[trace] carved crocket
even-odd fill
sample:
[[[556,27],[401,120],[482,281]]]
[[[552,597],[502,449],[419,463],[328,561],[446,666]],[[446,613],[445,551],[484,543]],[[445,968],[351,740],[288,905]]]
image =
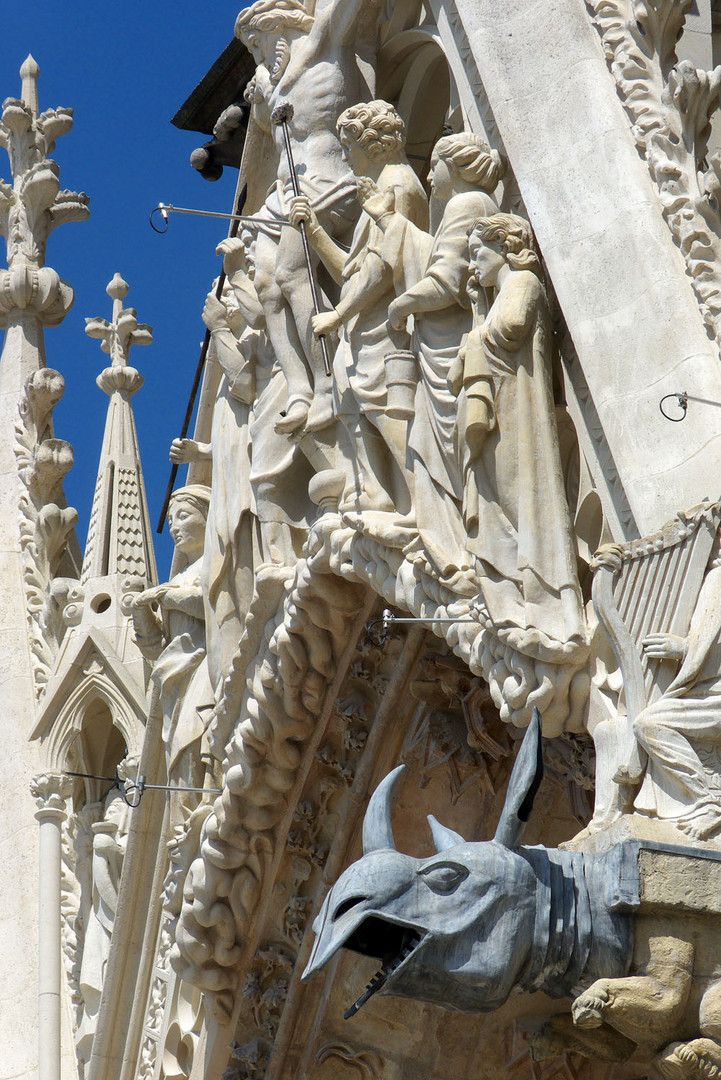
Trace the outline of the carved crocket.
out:
[[[574,999],[571,1012],[553,1017],[536,1037],[532,1052],[540,1059],[572,1049],[599,1060],[622,1061],[634,1055],[649,1060],[652,1072],[667,1077],[714,1077],[721,1068],[721,976],[714,920],[701,912],[650,904],[643,899],[638,843],[626,842],[601,855],[518,845],[542,776],[540,717],[536,709],[515,764],[499,825],[492,841],[471,843],[429,817],[437,854],[422,860],[396,851],[390,822],[391,795],[402,766],[386,777],[370,800],[363,828],[364,856],[346,870],[331,890],[313,927],[318,938],[303,978],[308,980],[342,947],[383,961],[381,969],[345,1016],[351,1016],[375,993],[382,992],[431,1002],[452,1010],[487,1012],[502,1006],[514,988]]]

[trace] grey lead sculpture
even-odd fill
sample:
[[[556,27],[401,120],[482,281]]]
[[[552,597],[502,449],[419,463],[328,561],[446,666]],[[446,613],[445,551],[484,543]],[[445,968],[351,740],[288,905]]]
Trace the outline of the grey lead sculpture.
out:
[[[656,1076],[715,1075],[721,1058],[715,1037],[674,1042],[675,1032],[715,1036],[718,1023],[718,972],[702,971],[692,948],[666,914],[643,903],[640,882],[641,848],[637,842],[620,843],[603,855],[518,845],[543,774],[540,715],[536,708],[513,769],[502,814],[493,841],[472,843],[428,816],[437,853],[423,860],[396,851],[391,824],[391,797],[404,766],[398,767],[380,783],[369,803],[363,827],[363,857],[347,869],[332,888],[315,923],[316,943],[302,979],[308,980],[342,947],[380,960],[383,966],[345,1015],[349,1019],[377,991],[417,999],[464,1012],[489,1012],[502,1006],[513,989],[541,991],[553,998],[574,997],[572,1013],[555,1016],[535,1038],[534,1055],[540,1059],[571,1048],[601,1060],[626,1060],[640,1048],[650,1051]],[[651,845],[652,857],[685,857],[676,849]]]

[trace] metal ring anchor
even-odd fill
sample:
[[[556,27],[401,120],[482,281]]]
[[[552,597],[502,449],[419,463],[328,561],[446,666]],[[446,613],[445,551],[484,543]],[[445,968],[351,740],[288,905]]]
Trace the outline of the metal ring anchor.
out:
[[[165,205],[161,203],[153,209],[149,215],[149,222],[151,226],[156,233],[163,234],[168,231],[169,223],[169,212]],[[159,214],[164,222],[164,228],[159,228],[154,221],[154,215]]]
[[[667,420],[677,423],[683,421],[686,416],[688,404],[688,392],[678,392],[670,393],[664,396],[659,403],[659,408],[662,414]],[[671,416],[664,408],[664,402],[670,399],[676,399],[678,407],[681,411],[681,416]]]

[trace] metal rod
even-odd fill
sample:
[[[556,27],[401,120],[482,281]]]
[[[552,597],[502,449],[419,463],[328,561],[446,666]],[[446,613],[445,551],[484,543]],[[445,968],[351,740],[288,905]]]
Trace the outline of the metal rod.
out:
[[[251,215],[233,214],[188,208],[177,207],[172,204],[159,203],[152,213],[159,212],[164,219],[169,212],[217,218],[247,223],[252,226],[259,227],[267,225],[278,225],[282,227],[292,227],[290,221],[283,219],[274,219],[270,222],[263,220]]]
[[[187,437],[206,360],[211,338],[210,331],[206,328],[205,334],[179,438],[183,439]],[[160,534],[163,530],[178,471],[179,465],[175,462],[171,468],[170,474],[156,532]],[[237,213],[243,209],[247,195],[247,183],[239,193],[235,209]],[[220,300],[226,278],[225,272],[221,269],[215,294],[216,298]],[[234,220],[241,215],[236,213],[228,236],[235,237],[238,231],[238,220]]]
[[[288,126],[288,119],[292,118],[293,112],[291,103],[285,102],[279,106],[273,111],[272,118],[275,123],[281,127],[290,173],[292,189],[295,197],[300,196],[301,192],[294,162]],[[306,264],[314,312],[316,316],[321,313],[312,263],[310,247],[306,231],[305,222],[300,221],[300,232]],[[331,372],[330,359],[325,335],[319,335],[318,339],[321,346],[325,374],[330,378]]]

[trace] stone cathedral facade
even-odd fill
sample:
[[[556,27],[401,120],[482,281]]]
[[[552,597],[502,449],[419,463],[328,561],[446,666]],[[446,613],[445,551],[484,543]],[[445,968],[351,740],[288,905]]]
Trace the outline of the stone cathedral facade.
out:
[[[52,422],[65,383],[43,336],[67,314],[74,291],[45,261],[50,231],[88,216],[87,196],[62,190],[53,147],[72,128],[72,110],[39,108],[35,60],[22,64],[20,97],[4,100],[0,139],[10,158],[0,197],[8,269],[1,269],[0,534],[3,748],[0,758],[0,945],[14,972],[1,994],[2,1078],[62,1080],[714,1080],[721,1075],[721,85],[716,0],[257,0],[238,14],[233,40],[173,121],[209,137],[190,160],[204,178],[239,172],[219,281],[209,284],[196,430],[180,432],[169,451],[181,474],[165,510],[176,553],[170,571],[157,571],[131,400],[143,383],[132,349],[153,340],[114,274],[106,316],[86,320],[108,359],[96,382],[109,401],[85,551],[62,489],[74,453]]]

